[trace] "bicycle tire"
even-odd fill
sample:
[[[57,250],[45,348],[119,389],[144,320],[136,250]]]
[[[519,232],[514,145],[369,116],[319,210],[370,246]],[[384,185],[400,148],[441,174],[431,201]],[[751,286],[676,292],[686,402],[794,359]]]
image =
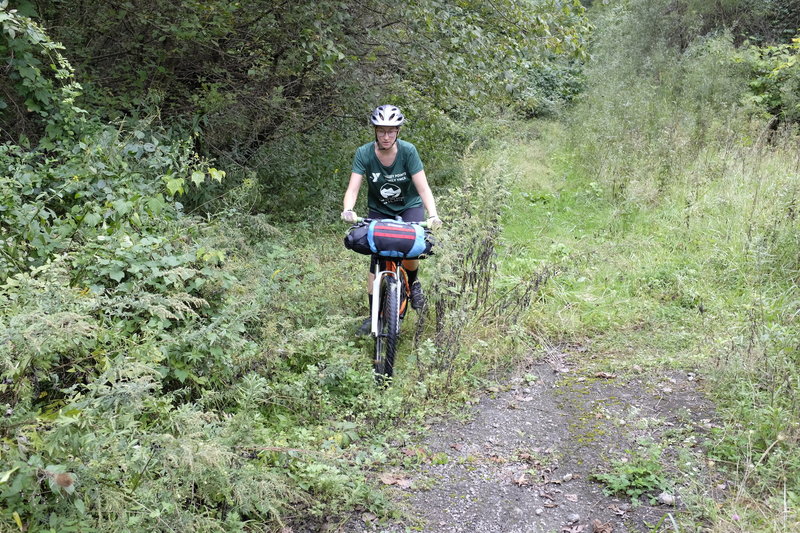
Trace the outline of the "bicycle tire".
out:
[[[381,283],[380,290],[381,307],[378,318],[378,329],[375,341],[375,351],[374,370],[376,378],[379,384],[385,384],[392,378],[399,331],[399,302],[396,287],[397,281],[392,277],[386,276]]]

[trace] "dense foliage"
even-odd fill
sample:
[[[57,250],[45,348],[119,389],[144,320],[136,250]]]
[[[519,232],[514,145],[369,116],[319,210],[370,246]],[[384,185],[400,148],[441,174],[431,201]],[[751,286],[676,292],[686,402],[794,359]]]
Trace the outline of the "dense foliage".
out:
[[[458,392],[488,364],[469,347],[481,333],[476,321],[511,326],[489,298],[499,226],[478,214],[501,211],[504,180],[484,181],[505,171],[500,165],[473,159],[465,168],[455,155],[482,133],[478,122],[466,127],[458,121],[500,109],[529,114],[551,111],[575,94],[585,25],[580,4],[496,2],[492,10],[477,2],[415,2],[389,6],[366,2],[272,2],[82,3],[20,1],[0,4],[0,55],[7,80],[0,88],[0,243],[0,465],[0,521],[2,528],[35,531],[135,531],[273,530],[294,522],[321,522],[360,507],[383,515],[391,510],[365,477],[367,469],[397,456],[389,438],[403,438],[403,424]],[[387,98],[404,105],[414,120],[408,131],[424,154],[432,179],[440,168],[449,185],[473,191],[441,201],[440,213],[465,220],[443,236],[429,295],[436,311],[407,338],[408,366],[392,390],[381,393],[374,386],[364,346],[350,340],[351,325],[362,310],[362,280],[353,276],[334,221],[348,163],[367,109]],[[477,294],[454,299],[455,290],[479,287]]]
[[[597,2],[601,37],[594,43],[589,92],[582,93],[589,25],[579,1],[354,1],[128,2],[0,1],[0,140],[0,441],[0,525],[27,531],[249,531],[338,517],[355,509],[392,512],[364,473],[397,457],[407,423],[450,398],[469,394],[466,387],[496,362],[485,347],[513,354],[526,334],[517,319],[530,306],[543,274],[495,283],[498,217],[507,199],[508,161],[483,160],[478,149],[509,133],[500,117],[554,115],[576,98],[572,165],[593,177],[593,195],[607,194],[625,213],[670,200],[686,206],[687,226],[717,207],[748,216],[716,227],[744,257],[736,274],[754,294],[773,284],[780,295],[768,309],[749,299],[730,345],[754,383],[756,413],[776,424],[758,424],[756,442],[742,440],[741,432],[720,441],[719,455],[728,459],[755,452],[770,467],[799,471],[784,452],[796,439],[792,417],[800,398],[794,380],[797,359],[791,274],[797,270],[794,168],[791,164],[792,128],[798,118],[797,8],[791,2]],[[389,100],[403,106],[411,120],[402,133],[419,146],[445,218],[459,219],[442,234],[434,269],[426,269],[431,307],[403,348],[409,354],[396,387],[382,394],[374,388],[365,349],[348,335],[363,305],[362,285],[342,248],[336,219],[353,149],[370,138],[363,119],[372,106]],[[733,198],[710,204],[700,184],[728,186],[729,164],[711,156],[722,151],[757,163],[736,173],[730,190],[753,191],[749,203]],[[680,301],[696,306],[700,296],[690,291]],[[768,478],[748,477],[760,491]]]
[[[389,97],[399,104],[413,103],[410,115],[419,119],[435,111],[454,112],[458,118],[477,115],[487,103],[503,105],[524,98],[532,110],[541,106],[524,93],[557,55],[579,57],[583,52],[583,10],[578,2],[456,2],[425,0],[397,3],[324,1],[314,2],[198,2],[194,1],[119,3],[92,1],[76,4],[59,0],[34,3],[56,39],[66,44],[91,102],[111,114],[130,113],[157,105],[163,115],[190,118],[204,133],[198,141],[207,151],[224,155],[237,164],[253,166],[253,159],[275,139],[318,128],[334,117],[354,119],[360,125],[367,110]],[[552,99],[565,97],[552,90],[542,96]]]

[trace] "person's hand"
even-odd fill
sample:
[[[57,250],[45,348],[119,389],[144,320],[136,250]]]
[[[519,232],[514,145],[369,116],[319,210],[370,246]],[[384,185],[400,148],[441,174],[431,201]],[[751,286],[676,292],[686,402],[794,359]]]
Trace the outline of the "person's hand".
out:
[[[427,227],[432,230],[436,230],[442,226],[442,222],[440,218],[436,215],[433,215],[427,219]]]
[[[357,214],[352,210],[344,210],[341,214],[341,219],[346,222],[350,223],[354,223],[353,224],[357,222]]]

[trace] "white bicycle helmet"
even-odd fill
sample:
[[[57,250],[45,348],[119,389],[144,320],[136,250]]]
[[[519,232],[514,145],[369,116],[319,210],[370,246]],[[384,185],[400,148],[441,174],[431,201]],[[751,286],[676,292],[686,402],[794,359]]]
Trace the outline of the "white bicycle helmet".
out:
[[[377,126],[398,127],[402,125],[404,121],[404,116],[398,107],[391,105],[381,105],[372,112],[370,120],[373,126]]]

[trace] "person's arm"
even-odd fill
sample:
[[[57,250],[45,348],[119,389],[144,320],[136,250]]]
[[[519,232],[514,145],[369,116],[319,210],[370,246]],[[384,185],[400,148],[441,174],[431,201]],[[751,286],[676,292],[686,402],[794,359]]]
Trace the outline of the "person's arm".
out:
[[[428,217],[427,222],[430,229],[435,230],[442,226],[442,222],[438,215],[435,200],[427,180],[424,170],[420,171],[412,175],[412,180],[422,200],[424,206],[428,213]]]
[[[429,217],[438,217],[438,214],[435,201],[424,170],[422,170],[412,175],[412,180],[415,187],[422,200],[424,206],[428,213]]]
[[[359,191],[363,177],[363,175],[353,172],[351,175],[348,186],[343,199],[343,207],[345,211],[352,211],[356,203],[358,197]]]
[[[341,216],[342,220],[352,223],[356,223],[357,216],[354,209],[358,196],[363,175],[352,171],[348,186],[343,199],[343,210]]]

